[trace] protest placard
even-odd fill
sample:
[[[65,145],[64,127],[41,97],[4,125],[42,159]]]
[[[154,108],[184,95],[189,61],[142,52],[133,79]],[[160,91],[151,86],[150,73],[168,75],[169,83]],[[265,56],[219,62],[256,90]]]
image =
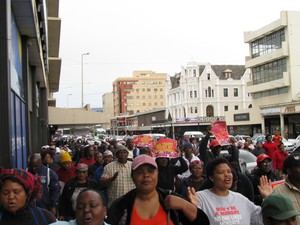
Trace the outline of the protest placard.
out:
[[[221,146],[225,145],[229,145],[230,143],[230,139],[228,133],[226,122],[227,121],[216,121],[211,123],[211,128],[212,126],[211,131],[215,137],[219,142]]]
[[[153,152],[155,157],[163,157],[172,158],[176,158],[179,156],[177,152],[177,141],[169,138],[164,138],[166,139],[159,139],[154,146]]]
[[[138,135],[133,138],[134,140],[134,142],[137,147],[145,147],[153,149],[154,145],[154,141],[152,137],[149,135]]]

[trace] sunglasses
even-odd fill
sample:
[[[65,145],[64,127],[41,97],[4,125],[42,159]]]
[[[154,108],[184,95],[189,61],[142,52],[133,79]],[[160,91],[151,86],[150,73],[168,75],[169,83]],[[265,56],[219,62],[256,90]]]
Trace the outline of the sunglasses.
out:
[[[264,166],[272,165],[271,164],[271,162],[266,162],[262,163]]]

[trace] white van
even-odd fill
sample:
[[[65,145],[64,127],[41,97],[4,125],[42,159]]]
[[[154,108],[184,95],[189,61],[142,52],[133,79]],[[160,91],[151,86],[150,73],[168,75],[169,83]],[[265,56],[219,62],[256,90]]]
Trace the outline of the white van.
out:
[[[189,136],[189,138],[194,137],[199,138],[201,140],[204,136],[204,134],[202,132],[198,131],[186,131],[184,134],[184,136]]]

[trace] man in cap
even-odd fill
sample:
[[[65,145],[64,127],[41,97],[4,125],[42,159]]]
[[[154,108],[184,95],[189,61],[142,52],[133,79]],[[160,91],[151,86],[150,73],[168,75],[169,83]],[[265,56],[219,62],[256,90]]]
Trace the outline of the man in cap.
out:
[[[262,205],[262,209],[263,221],[264,225],[287,225],[285,224],[294,225],[298,224],[295,217],[300,215],[300,213],[294,209],[292,202],[289,198],[283,195],[277,194],[271,194],[263,201]]]
[[[300,212],[300,155],[299,153],[295,153],[290,155],[284,160],[283,167],[283,173],[287,175],[286,179],[285,177],[285,182],[275,187],[274,191],[272,192],[279,194],[281,194],[288,197],[292,202],[295,209]],[[300,224],[300,216],[297,216],[297,223]]]
[[[252,183],[254,191],[254,203],[257,205],[261,205],[263,198],[260,194],[258,187],[260,181],[260,177],[265,176],[271,181],[276,181],[279,179],[278,178],[272,169],[272,160],[269,155],[263,154],[262,154],[258,156],[256,161],[257,163],[257,168],[255,168],[252,172],[250,176],[250,179]]]
[[[211,130],[211,126],[207,126],[207,134],[202,140],[199,146],[199,149],[200,159],[204,164],[204,174],[206,174],[206,171],[205,171],[207,163],[211,161],[213,159],[219,156],[222,149],[221,145],[217,139],[214,139],[210,141],[209,146],[210,150],[207,148],[210,137],[213,134]],[[230,141],[230,145],[227,149],[229,154],[226,155],[226,159],[230,162],[234,162],[239,163],[239,152],[236,146],[235,145],[235,139],[231,138]]]
[[[28,171],[32,174],[41,178],[41,183],[43,187],[43,191],[42,194],[41,199],[37,200],[37,206],[44,208],[48,210],[53,213],[54,217],[55,216],[57,211],[60,192],[60,188],[57,174],[52,170],[53,169],[48,168],[42,164],[42,159],[40,154],[32,154],[29,159]]]
[[[123,145],[117,145],[115,152],[117,160],[110,163],[104,167],[103,173],[100,179],[100,185],[103,187],[107,187],[108,199],[108,206],[110,206],[112,202],[126,193],[136,187],[135,186],[131,178],[131,166],[132,162],[127,160],[129,152],[127,148]]]

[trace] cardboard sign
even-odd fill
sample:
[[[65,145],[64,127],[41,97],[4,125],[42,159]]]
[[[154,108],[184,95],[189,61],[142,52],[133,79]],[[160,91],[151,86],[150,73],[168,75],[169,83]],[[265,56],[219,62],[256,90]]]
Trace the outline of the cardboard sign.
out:
[[[135,145],[138,147],[147,147],[152,149],[154,147],[154,143],[153,138],[149,135],[138,135],[133,138],[134,140]]]
[[[275,181],[271,182],[271,185],[273,189],[277,186],[285,182],[285,180],[278,180],[280,181]]]
[[[226,122],[227,121],[215,121],[214,123],[213,121],[211,125],[212,127],[211,131],[215,137],[219,142],[221,145],[221,146],[225,145],[229,145],[230,143],[230,139],[228,133]]]
[[[154,156],[155,157],[160,157],[175,158],[179,157],[178,153],[177,152],[177,141],[169,138],[165,138],[163,139],[159,139],[156,143],[153,150]]]

